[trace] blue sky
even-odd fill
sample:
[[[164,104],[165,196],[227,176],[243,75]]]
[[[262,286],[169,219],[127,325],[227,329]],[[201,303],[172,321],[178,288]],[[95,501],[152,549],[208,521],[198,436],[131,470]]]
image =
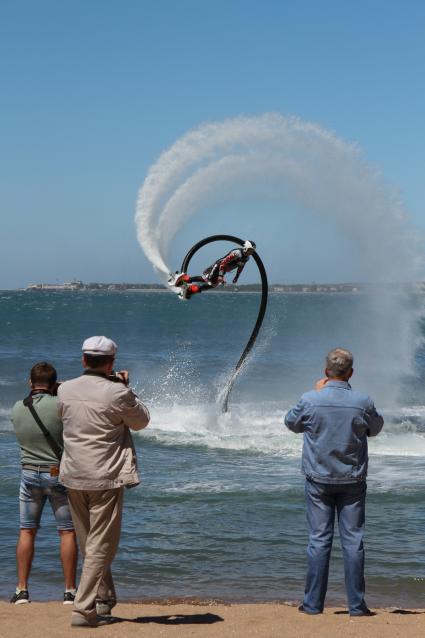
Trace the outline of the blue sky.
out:
[[[22,287],[31,281],[61,281],[76,278],[86,281],[157,281],[137,242],[133,219],[137,192],[152,162],[182,134],[205,121],[275,111],[313,121],[360,145],[368,161],[378,166],[387,180],[398,187],[415,228],[425,234],[424,117],[425,4],[418,1],[262,1],[157,1],[76,0],[72,2],[5,0],[0,3],[1,139],[1,251],[0,288]],[[281,269],[273,249],[273,280],[309,281],[330,277],[329,270],[317,268],[318,253],[288,274],[288,262]],[[176,243],[176,256],[202,236],[202,223],[193,223]],[[258,221],[250,210],[249,231],[255,235]],[[355,273],[349,269],[342,274],[348,279]],[[267,261],[267,248],[260,253]]]

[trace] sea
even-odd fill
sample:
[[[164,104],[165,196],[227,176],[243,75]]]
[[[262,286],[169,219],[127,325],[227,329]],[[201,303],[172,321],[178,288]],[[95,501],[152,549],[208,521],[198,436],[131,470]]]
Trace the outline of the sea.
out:
[[[51,361],[64,381],[81,373],[81,342],[88,336],[105,334],[118,342],[117,369],[129,369],[131,383],[151,411],[151,421],[147,429],[134,434],[142,481],[139,487],[126,491],[121,543],[113,568],[119,597],[130,600],[146,600],[299,601],[303,594],[307,541],[303,477],[300,469],[302,436],[289,432],[284,425],[284,413],[322,376],[326,352],[336,346],[351,348],[356,359],[352,386],[371,395],[386,421],[381,435],[369,441],[370,458],[367,501],[366,548],[367,601],[370,606],[425,607],[425,325],[422,294],[374,291],[351,293],[270,294],[265,320],[253,352],[234,384],[227,413],[222,412],[222,394],[254,325],[259,306],[259,293],[207,292],[184,303],[169,292],[94,292],[2,291],[0,299],[0,599],[9,598],[16,584],[15,547],[18,531],[19,451],[9,417],[14,402],[27,394],[29,370],[37,361]],[[63,587],[56,528],[47,503],[38,535],[29,591],[33,600],[61,599]],[[336,524],[327,602],[345,605],[343,563]]]

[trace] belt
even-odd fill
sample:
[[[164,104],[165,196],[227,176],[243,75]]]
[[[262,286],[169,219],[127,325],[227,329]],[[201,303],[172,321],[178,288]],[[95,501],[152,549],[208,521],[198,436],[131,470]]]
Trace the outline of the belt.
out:
[[[58,467],[58,465],[38,465],[26,464],[22,464],[22,469],[26,469],[36,471],[44,471],[49,472],[52,466],[53,467]]]

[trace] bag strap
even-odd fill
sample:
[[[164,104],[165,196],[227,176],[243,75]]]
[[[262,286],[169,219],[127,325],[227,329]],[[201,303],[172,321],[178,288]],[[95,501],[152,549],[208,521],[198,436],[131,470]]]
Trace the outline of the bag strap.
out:
[[[60,447],[49,431],[45,426],[36,411],[33,405],[33,398],[31,394],[23,400],[23,404],[28,408],[32,415],[35,421],[46,438],[55,455],[60,462],[62,455],[62,451]]]

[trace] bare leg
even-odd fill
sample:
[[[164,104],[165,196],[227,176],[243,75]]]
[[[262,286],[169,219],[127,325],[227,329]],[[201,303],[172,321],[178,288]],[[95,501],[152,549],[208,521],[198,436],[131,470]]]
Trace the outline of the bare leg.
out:
[[[35,538],[37,531],[36,527],[32,529],[20,529],[20,531],[16,549],[16,554],[18,578],[18,588],[21,590],[28,590],[28,580],[32,564],[34,553]]]
[[[76,535],[74,530],[59,530],[60,540],[60,555],[62,563],[65,582],[65,589],[69,590],[72,589],[76,589],[76,573],[78,554],[76,539]]]

